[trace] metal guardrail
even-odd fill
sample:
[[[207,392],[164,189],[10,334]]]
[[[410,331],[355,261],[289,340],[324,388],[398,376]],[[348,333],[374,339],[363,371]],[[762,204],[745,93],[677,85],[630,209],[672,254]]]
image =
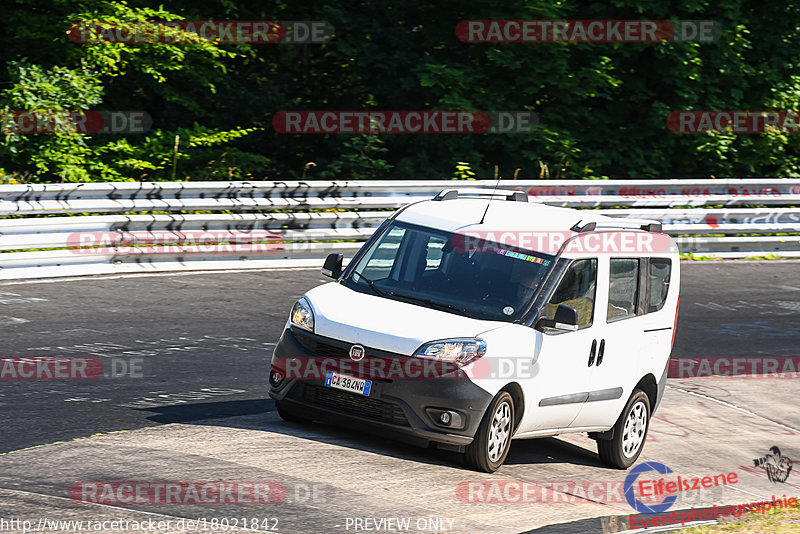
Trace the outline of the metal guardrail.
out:
[[[492,189],[496,183],[492,181],[403,181],[280,182],[196,182],[41,184],[0,186],[0,215],[19,215],[79,213],[115,213],[133,211],[161,211],[220,210],[243,211],[350,208],[356,209],[397,208],[412,201],[429,197],[444,188],[461,187]],[[524,190],[530,196],[552,205],[572,207],[641,207],[775,205],[800,204],[800,181],[785,179],[744,179],[740,180],[613,180],[552,181],[548,180],[500,181],[500,188]]]
[[[320,259],[333,250],[352,254],[392,210],[449,188],[494,189],[495,181],[436,181],[202,182],[47,184],[0,186],[0,253],[0,280],[6,279],[172,270],[261,268],[318,265]],[[526,191],[531,201],[577,208],[595,208],[594,212],[612,216],[661,220],[665,232],[675,236],[682,251],[717,257],[743,257],[770,254],[786,257],[800,257],[800,237],[765,235],[800,233],[800,195],[800,180],[784,179],[670,180],[500,181],[500,188]],[[126,246],[133,240],[154,246]],[[110,214],[70,216],[83,213]]]

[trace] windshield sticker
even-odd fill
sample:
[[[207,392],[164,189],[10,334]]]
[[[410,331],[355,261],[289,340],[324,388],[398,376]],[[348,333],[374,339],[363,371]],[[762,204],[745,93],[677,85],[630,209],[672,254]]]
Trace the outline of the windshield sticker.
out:
[[[514,309],[514,308],[510,306],[506,306],[502,310],[504,314],[509,316],[513,314],[515,310]]]
[[[504,249],[498,249],[497,254],[503,255],[508,257],[512,257],[518,259],[548,266],[550,264],[550,260],[545,260],[541,258]]]

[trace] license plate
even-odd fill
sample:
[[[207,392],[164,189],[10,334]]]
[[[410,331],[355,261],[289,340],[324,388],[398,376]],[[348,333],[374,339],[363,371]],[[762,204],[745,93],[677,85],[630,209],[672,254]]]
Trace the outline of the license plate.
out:
[[[372,384],[372,380],[366,380],[336,373],[332,371],[329,371],[326,376],[325,385],[338,389],[367,396],[369,396]]]

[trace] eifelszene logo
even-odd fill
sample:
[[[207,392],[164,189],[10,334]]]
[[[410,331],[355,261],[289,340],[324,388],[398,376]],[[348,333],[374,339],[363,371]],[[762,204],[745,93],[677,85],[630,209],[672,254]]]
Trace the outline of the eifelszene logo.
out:
[[[664,475],[673,472],[670,468],[663,464],[658,462],[645,462],[633,468],[625,478],[624,487],[624,493],[627,501],[637,512],[650,514],[663,512],[667,510],[674,504],[677,499],[676,495],[667,496],[661,503],[649,505],[636,498],[634,491],[636,481],[640,474],[650,471],[655,471],[660,474]]]

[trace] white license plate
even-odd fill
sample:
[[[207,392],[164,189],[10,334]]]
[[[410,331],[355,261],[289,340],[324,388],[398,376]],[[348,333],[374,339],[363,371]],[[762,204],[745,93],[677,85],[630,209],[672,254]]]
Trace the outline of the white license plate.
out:
[[[329,371],[326,376],[325,385],[338,389],[367,396],[369,396],[372,384],[372,380],[366,380],[336,373],[332,371]]]

